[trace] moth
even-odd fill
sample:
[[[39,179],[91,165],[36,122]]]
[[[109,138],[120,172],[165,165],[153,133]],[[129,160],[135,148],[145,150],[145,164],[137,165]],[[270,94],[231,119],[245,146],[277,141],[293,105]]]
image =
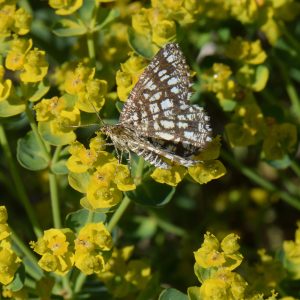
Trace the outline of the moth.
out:
[[[205,112],[202,107],[190,104],[191,90],[192,83],[189,69],[184,56],[177,43],[169,43],[160,50],[145,69],[130,94],[122,109],[118,123],[114,125],[104,125],[100,130],[109,137],[117,150],[127,152],[131,151],[144,158],[144,160],[157,167],[164,169],[169,169],[175,163],[187,167],[197,164],[199,161],[193,160],[193,156],[205,148],[208,143],[212,140],[211,135],[212,131],[209,122],[210,118]]]

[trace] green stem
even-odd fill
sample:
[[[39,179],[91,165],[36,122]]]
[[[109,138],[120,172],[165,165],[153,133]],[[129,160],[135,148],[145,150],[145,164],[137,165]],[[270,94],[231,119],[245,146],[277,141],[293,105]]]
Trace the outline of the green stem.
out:
[[[292,46],[296,51],[299,56],[300,52],[300,44],[297,39],[294,38],[292,34],[291,34],[289,30],[288,31],[284,23],[285,22],[278,22],[281,31],[286,38],[287,40]]]
[[[89,56],[92,65],[95,66],[95,52],[94,37],[93,33],[88,33],[87,36],[87,44]]]
[[[300,178],[300,167],[298,165],[295,161],[291,161],[291,167],[295,174]]]
[[[27,195],[24,185],[16,166],[9,146],[4,129],[2,125],[0,125],[0,143],[2,146],[5,158],[6,162],[7,160],[8,167],[14,183],[15,190],[33,226],[33,230],[37,238],[38,237],[42,236],[42,231],[37,218],[35,214],[32,206]]]
[[[57,228],[61,228],[61,224],[60,209],[58,192],[56,175],[49,170],[49,178],[50,194],[51,202],[52,212],[54,227]],[[51,165],[54,165],[58,159],[59,158],[59,154],[62,148],[62,146],[58,146],[55,150],[53,157],[51,161]]]
[[[141,184],[143,175],[144,161],[142,158],[139,158],[137,166],[135,172],[135,180],[134,180],[136,185],[137,185]]]
[[[62,282],[64,290],[67,292],[67,295],[64,296],[64,299],[73,299],[73,292],[71,288],[69,278],[69,274],[66,275],[68,276],[63,276],[62,278]]]
[[[85,281],[87,276],[83,273],[80,273],[77,278],[76,281],[74,291],[75,294],[79,292],[79,290],[80,292]]]
[[[300,199],[297,198],[284,191],[280,191],[280,190],[276,188],[276,186],[259,175],[249,168],[243,165],[242,163],[235,159],[226,152],[222,151],[221,155],[223,159],[239,170],[241,171],[241,173],[247,177],[253,182],[271,192],[278,194],[280,198],[292,206],[299,210],[300,210]]]
[[[275,56],[277,55],[273,55],[273,57],[280,70],[283,79],[285,83],[285,88],[291,102],[291,110],[298,123],[300,123],[300,100],[296,89],[289,77],[289,76],[284,64],[281,62],[282,61]]]
[[[43,275],[43,273],[40,268],[39,266],[36,258],[30,250],[17,235],[10,227],[11,233],[12,231],[11,237],[13,242],[17,247],[25,256],[29,262],[25,264],[26,268],[26,272],[31,275],[31,276],[37,280],[40,280]]]
[[[53,221],[55,229],[56,228],[61,228],[61,224],[60,211],[59,201],[57,185],[56,175],[49,171],[49,178],[50,194],[52,210]]]
[[[44,157],[45,155],[50,162],[50,156],[48,148],[47,150],[47,145],[45,144],[38,131],[33,115],[31,110],[27,105],[26,108],[26,115],[29,121],[30,125],[40,149],[43,151]]]
[[[111,232],[117,224],[120,219],[125,211],[129,205],[130,203],[130,199],[126,196],[125,196],[122,201],[120,205],[113,215],[109,222],[107,226],[108,231]]]
[[[57,146],[54,152],[51,162],[52,165],[56,163],[59,157],[60,152],[62,148],[62,146]]]

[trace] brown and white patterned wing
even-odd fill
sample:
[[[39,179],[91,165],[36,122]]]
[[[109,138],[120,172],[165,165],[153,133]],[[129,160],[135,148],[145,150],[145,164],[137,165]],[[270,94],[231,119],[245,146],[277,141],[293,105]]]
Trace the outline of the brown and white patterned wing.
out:
[[[161,112],[159,104],[164,99],[168,99],[172,106],[174,107],[187,104],[191,82],[189,69],[186,63],[184,56],[177,43],[169,43],[159,51],[141,75],[137,83],[131,92],[124,106],[120,116],[120,123],[129,124],[140,130],[146,131],[145,124],[153,120],[152,116]]]

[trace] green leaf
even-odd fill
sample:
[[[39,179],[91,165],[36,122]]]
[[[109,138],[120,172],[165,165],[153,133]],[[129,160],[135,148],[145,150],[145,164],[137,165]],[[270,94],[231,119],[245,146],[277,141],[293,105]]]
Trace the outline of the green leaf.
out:
[[[51,122],[39,122],[38,124],[38,128],[39,132],[45,141],[47,141],[49,144],[57,146],[69,144],[74,141],[75,141],[76,137],[76,135],[73,131],[67,132],[62,132],[55,134],[52,131]]]
[[[95,27],[93,31],[98,31],[102,29],[110,23],[112,22],[120,16],[120,11],[117,9],[110,9],[104,10],[106,9],[100,9],[97,18],[99,20],[103,20],[100,24]]]
[[[188,299],[187,295],[173,288],[170,288],[163,290],[159,296],[159,300],[188,300]]]
[[[67,161],[66,159],[62,159],[56,162],[56,163],[51,165],[51,170],[54,174],[59,175],[65,175],[69,173],[68,169],[66,165],[66,161]]]
[[[89,215],[89,211],[86,209],[81,209],[79,210],[71,213],[67,215],[66,220],[66,227],[70,228],[75,231],[78,232],[87,222]],[[94,223],[102,222],[104,223],[106,219],[106,215],[103,213],[92,212],[92,218],[88,221]]]
[[[233,111],[237,104],[237,102],[233,100],[229,99],[220,99],[219,102],[220,105],[225,112],[228,112]]]
[[[106,214],[110,212],[113,212],[116,208],[116,207],[96,209],[93,208],[90,203],[87,199],[86,197],[82,197],[80,200],[80,204],[84,209],[92,211],[95,213],[101,213]]]
[[[70,186],[74,189],[82,193],[86,193],[87,187],[89,183],[90,179],[90,175],[88,172],[82,173],[77,173],[69,172],[68,179]]]
[[[147,283],[147,284],[136,298],[136,300],[142,300],[157,299],[158,292],[161,290],[160,285],[159,278],[159,274],[157,273],[152,274],[151,280]]]
[[[154,55],[155,54],[152,49],[151,42],[151,37],[147,37],[143,35],[137,34],[130,26],[128,29],[128,40],[129,44],[134,51],[138,54],[146,58],[151,59]]]
[[[188,295],[189,300],[201,300],[201,297],[199,291],[199,287],[195,286],[191,287],[190,287],[187,289]]]
[[[8,285],[6,287],[10,290],[14,292],[16,292],[23,288],[25,280],[25,268],[23,264],[22,263],[16,272],[14,276],[14,278],[12,282]]]
[[[19,139],[17,145],[17,158],[20,164],[25,168],[34,171],[42,170],[47,168],[48,166],[48,159],[44,152],[40,147],[33,132],[31,131],[27,133],[25,137]]]
[[[25,111],[26,107],[26,106],[25,102],[15,97],[9,97],[9,98],[3,101],[0,101],[0,117],[9,117],[17,115]]]
[[[83,1],[83,5],[81,7],[78,11],[79,16],[81,20],[87,24],[93,20],[93,16],[95,12],[96,6],[96,1]],[[102,10],[102,9],[103,8],[99,9]],[[99,20],[98,18],[97,20]]]
[[[288,155],[284,155],[282,159],[276,160],[266,160],[267,163],[276,169],[281,170],[288,168],[292,163],[292,162],[289,156]]]
[[[83,35],[87,33],[87,30],[85,26],[84,25],[68,19],[61,19],[60,21],[55,24],[53,31],[54,34],[60,37],[66,37],[79,36]]]
[[[29,97],[29,101],[34,102],[38,101],[39,100],[45,95],[46,95],[50,88],[50,86],[48,85],[44,85],[46,84],[42,81],[37,85],[31,85],[28,91],[30,93]]]
[[[172,187],[168,185],[158,183],[153,180],[149,179],[142,184],[138,186],[137,186],[136,190],[128,192],[127,193],[128,197],[132,200],[140,204],[150,206],[162,206],[167,204],[171,200],[174,195],[176,188]]]
[[[198,279],[200,283],[202,283],[206,280],[212,277],[212,276],[216,271],[216,269],[212,268],[206,268],[200,267],[196,262],[194,265],[194,272]]]

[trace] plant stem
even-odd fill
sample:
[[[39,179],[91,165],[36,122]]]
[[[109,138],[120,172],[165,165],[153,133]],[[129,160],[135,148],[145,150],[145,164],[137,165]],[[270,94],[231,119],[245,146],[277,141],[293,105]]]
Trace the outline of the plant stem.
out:
[[[30,263],[25,263],[26,268],[26,272],[31,275],[31,276],[37,280],[40,280],[43,275],[43,273],[40,268],[39,266],[36,258],[30,250],[27,245],[26,246],[23,242],[11,228],[10,229],[12,233],[11,236],[13,242],[17,247],[25,256]]]
[[[300,122],[300,100],[296,89],[289,77],[289,76],[284,64],[282,63],[280,59],[278,59],[276,55],[273,55],[274,60],[278,66],[279,68],[284,81],[285,81],[285,88],[291,102],[291,112],[299,124]]]
[[[50,157],[49,150],[48,150],[46,145],[40,135],[37,128],[33,115],[31,110],[27,105],[26,107],[26,115],[28,119],[32,130],[35,136],[36,140],[39,145],[40,149],[43,151],[44,157],[45,155],[50,162]]]
[[[278,194],[285,202],[299,210],[300,210],[300,199],[297,198],[284,191],[280,191],[280,190],[276,188],[276,186],[262,177],[254,171],[244,165],[240,162],[229,155],[226,151],[222,151],[221,154],[222,158],[239,170],[244,175],[248,178],[253,182],[264,188],[269,191]]]
[[[61,224],[60,211],[59,201],[57,185],[56,175],[49,171],[49,178],[50,194],[51,202],[52,212],[54,227],[57,228],[61,228]]]
[[[4,129],[2,125],[0,125],[0,143],[2,146],[5,158],[7,162],[9,170],[13,180],[15,189],[18,196],[33,226],[33,230],[37,238],[42,235],[42,231],[37,218],[34,212],[33,206],[32,206],[28,197],[22,180],[16,166],[9,146]]]
[[[95,52],[94,37],[93,33],[87,33],[87,44],[89,56],[92,65],[95,66]]]
[[[295,174],[300,178],[300,168],[298,164],[296,162],[292,160],[291,163],[291,167]]]
[[[120,205],[113,215],[109,222],[107,226],[108,231],[111,232],[117,224],[120,219],[125,211],[129,205],[130,203],[130,199],[126,196],[125,196],[122,201]]]
[[[68,275],[62,277],[62,282],[64,290],[67,292],[67,296],[64,297],[64,299],[73,299],[73,292],[71,288],[69,278],[69,274],[66,274]]]
[[[56,163],[59,157],[60,152],[62,148],[62,146],[57,146],[54,152],[51,162],[52,165]]]

